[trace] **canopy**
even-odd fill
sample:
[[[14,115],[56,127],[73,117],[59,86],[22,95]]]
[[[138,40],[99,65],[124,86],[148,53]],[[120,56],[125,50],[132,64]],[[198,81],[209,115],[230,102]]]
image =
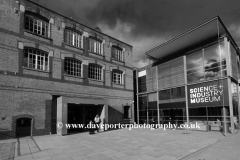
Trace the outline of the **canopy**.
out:
[[[145,54],[151,58],[158,60],[162,59],[163,57],[172,56],[173,54],[177,54],[177,52],[185,49],[212,38],[216,37],[220,37],[221,35],[225,35],[229,37],[236,47],[238,47],[230,34],[221,20],[219,16],[216,17],[190,30],[186,32],[181,35],[174,38],[154,48],[147,52]]]

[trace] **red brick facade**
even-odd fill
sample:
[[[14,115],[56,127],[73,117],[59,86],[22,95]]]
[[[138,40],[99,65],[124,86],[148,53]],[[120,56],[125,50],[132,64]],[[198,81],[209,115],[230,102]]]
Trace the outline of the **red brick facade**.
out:
[[[16,128],[16,120],[19,118],[34,118],[33,135],[42,135],[51,133],[51,114],[53,103],[53,96],[61,96],[85,98],[98,98],[105,99],[108,104],[108,123],[119,123],[123,118],[123,106],[127,105],[131,106],[133,99],[133,83],[132,46],[90,28],[31,2],[24,0],[19,1],[9,0],[0,0],[0,92],[0,118],[5,116],[0,121],[0,128],[15,132]],[[29,32],[24,29],[25,11],[31,11],[49,19],[50,31],[50,38],[45,38]],[[28,68],[23,66],[24,51],[24,47],[36,48],[49,53],[49,71],[44,71]],[[83,49],[76,48],[68,45],[64,42],[64,31],[66,27],[75,28],[83,33]],[[82,61],[83,76],[79,77],[69,76],[64,73],[64,58],[71,57]],[[88,63],[95,63],[103,66],[103,81],[98,81],[88,79]],[[92,35],[103,40],[103,56],[94,54],[89,52],[89,37]],[[124,62],[117,62],[111,59],[111,44],[115,44],[123,48]],[[124,71],[124,84],[118,85],[112,83],[111,68],[118,68]]]

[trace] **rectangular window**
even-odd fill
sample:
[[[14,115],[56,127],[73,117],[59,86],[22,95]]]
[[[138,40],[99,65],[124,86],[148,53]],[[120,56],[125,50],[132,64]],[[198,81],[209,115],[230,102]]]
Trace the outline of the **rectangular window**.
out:
[[[113,70],[112,75],[112,82],[118,84],[123,84],[123,72],[119,70]]]
[[[49,65],[48,65],[49,60],[48,53],[37,49],[27,48],[25,48],[24,51],[24,66],[27,67],[40,70],[48,71],[49,69]]]
[[[123,53],[122,49],[121,49],[117,47],[114,47],[113,45],[112,50],[112,58],[119,61],[123,61]]]
[[[65,32],[65,43],[66,43],[73,46],[80,48],[83,48],[82,43],[82,35],[74,31],[66,29]]]
[[[25,15],[25,30],[29,31],[36,34],[46,37],[50,37],[50,35],[48,35],[49,26],[48,22],[45,21],[33,16],[29,15]]]
[[[88,70],[89,74],[89,78],[92,79],[98,80],[102,80],[102,66],[95,64],[89,64],[89,72]]]
[[[64,69],[65,73],[69,75],[81,77],[81,62],[75,59],[70,58],[66,58],[64,61]]]
[[[103,55],[102,50],[102,42],[100,40],[92,39],[94,38],[89,38],[89,42],[90,48],[89,46],[90,52],[96,53],[102,55]]]

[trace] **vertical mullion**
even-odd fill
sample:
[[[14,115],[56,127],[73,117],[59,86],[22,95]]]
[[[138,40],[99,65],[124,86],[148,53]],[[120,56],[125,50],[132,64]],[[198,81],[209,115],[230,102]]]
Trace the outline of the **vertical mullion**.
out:
[[[36,51],[36,55],[35,56],[36,60],[35,65],[35,69],[37,69],[37,68],[38,64],[37,66],[38,62],[38,58],[37,53],[39,51]]]
[[[43,61],[43,69],[45,72],[45,54],[44,52]]]
[[[28,52],[28,62],[27,67],[29,67],[29,59],[30,59],[29,55],[29,51]],[[27,50],[29,49],[25,49],[24,51],[25,53],[23,54],[26,54],[26,50]]]

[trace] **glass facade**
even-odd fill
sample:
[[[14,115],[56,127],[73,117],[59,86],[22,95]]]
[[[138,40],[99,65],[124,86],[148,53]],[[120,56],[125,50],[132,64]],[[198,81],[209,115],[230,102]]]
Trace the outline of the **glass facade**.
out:
[[[205,46],[198,50],[186,55],[186,85],[179,87],[173,87],[168,89],[158,90],[158,98],[156,93],[148,93],[146,85],[146,73],[142,76],[138,76],[138,93],[144,93],[144,95],[139,96],[139,123],[150,123],[152,118],[158,119],[158,115],[161,124],[171,123],[174,124],[182,124],[187,123],[188,118],[190,124],[196,122],[200,123],[201,129],[198,130],[211,130],[216,131],[223,130],[223,125],[228,133],[231,129],[231,119],[239,117],[239,103],[238,97],[240,93],[240,86],[231,79],[230,82],[227,77],[237,73],[240,78],[240,64],[238,59],[236,62],[237,69],[233,71],[230,69],[231,73],[227,73],[227,57],[230,52],[229,48],[226,54],[226,46],[230,44],[229,40],[226,45],[222,39],[221,41]],[[204,101],[196,101],[194,105],[189,105],[190,95],[190,88],[194,93],[195,98],[204,98]],[[187,95],[188,111],[188,116],[187,118],[186,101],[186,97]],[[230,59],[230,67],[232,67],[233,60]],[[232,109],[233,117],[229,116]],[[229,99],[229,94],[231,94],[232,100]],[[186,89],[189,93],[185,93],[185,89]],[[161,84],[161,81],[157,82]]]
[[[221,42],[204,48],[188,55],[186,56],[187,66],[187,82],[189,83],[193,83],[205,80],[215,79],[217,78],[224,77],[227,75],[226,70],[226,57],[225,53],[223,49],[223,41],[221,41]]]

